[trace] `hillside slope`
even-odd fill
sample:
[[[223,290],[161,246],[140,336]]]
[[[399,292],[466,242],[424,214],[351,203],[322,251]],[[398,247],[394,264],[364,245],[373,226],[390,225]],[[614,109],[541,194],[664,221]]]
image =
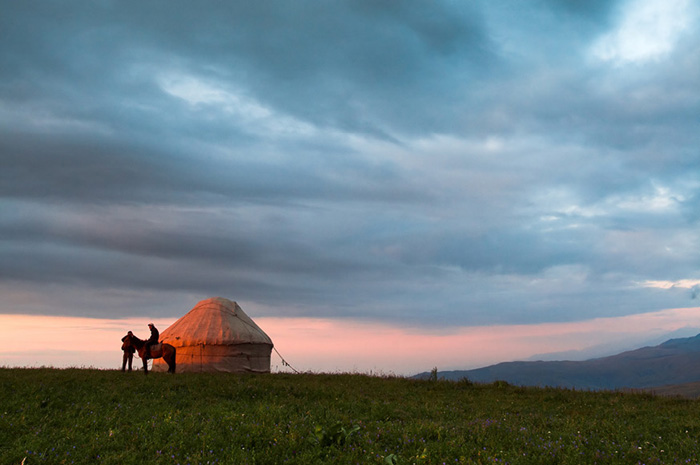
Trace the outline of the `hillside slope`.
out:
[[[492,382],[501,379],[512,384],[528,386],[546,386],[596,390],[603,389],[636,388],[646,388],[669,385],[676,385],[700,381],[700,334],[690,338],[671,339],[659,345],[625,352],[616,355],[583,361],[562,361],[508,362],[477,369],[439,372],[440,377],[450,380],[458,380],[464,378],[478,382]],[[426,378],[428,373],[421,373],[415,377]]]

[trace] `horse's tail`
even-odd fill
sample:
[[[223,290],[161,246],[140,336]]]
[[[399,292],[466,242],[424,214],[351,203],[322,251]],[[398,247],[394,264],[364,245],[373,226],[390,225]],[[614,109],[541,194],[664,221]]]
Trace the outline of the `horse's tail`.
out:
[[[175,347],[173,347],[173,358],[172,373],[175,373],[176,371],[176,355],[177,351]]]

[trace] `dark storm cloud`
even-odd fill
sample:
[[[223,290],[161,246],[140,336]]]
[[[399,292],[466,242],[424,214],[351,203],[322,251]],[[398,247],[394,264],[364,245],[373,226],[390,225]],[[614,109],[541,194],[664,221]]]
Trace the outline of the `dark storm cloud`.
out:
[[[410,127],[413,131],[440,118],[443,103],[454,98],[447,83],[455,86],[473,72],[478,74],[490,58],[487,38],[479,21],[478,10],[468,7],[450,8],[436,4],[427,12],[419,2],[348,2],[331,6],[314,3],[212,3],[201,9],[186,2],[120,3],[105,2],[77,8],[28,2],[14,7],[14,14],[3,22],[8,48],[2,59],[3,69],[12,71],[5,86],[15,94],[36,98],[60,96],[75,103],[91,103],[59,110],[79,114],[99,109],[100,104],[124,106],[120,100],[159,105],[158,94],[140,73],[164,71],[206,73],[221,81],[235,81],[262,102],[323,127],[334,126],[349,130],[382,134],[385,125]],[[110,111],[107,118],[119,116]]]
[[[18,2],[6,5],[0,19],[0,274],[7,298],[0,311],[46,312],[47,304],[27,305],[27,294],[58,302],[55,313],[109,315],[123,303],[131,315],[150,307],[160,314],[195,298],[219,295],[256,303],[272,314],[357,317],[448,325],[570,320],[683,306],[689,294],[649,287],[647,281],[697,279],[700,238],[697,233],[700,168],[698,29],[692,5],[685,14],[696,22],[669,39],[668,51],[630,49],[621,27],[635,5],[629,2],[542,0],[526,6],[521,2],[430,2],[351,1],[329,4],[310,2],[96,2],[81,4]],[[111,295],[101,308],[88,309],[78,296]],[[151,301],[165,295],[168,305],[154,306]]]

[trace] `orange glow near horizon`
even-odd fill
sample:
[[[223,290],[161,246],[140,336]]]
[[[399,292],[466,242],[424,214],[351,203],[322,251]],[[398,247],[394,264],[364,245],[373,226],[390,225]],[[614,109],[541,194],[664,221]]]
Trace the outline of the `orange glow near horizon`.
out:
[[[613,318],[602,318],[572,323],[548,323],[528,325],[507,325],[453,328],[449,330],[410,328],[355,320],[261,317],[254,319],[273,340],[278,351],[296,370],[319,372],[353,372],[407,375],[429,370],[436,365],[441,370],[474,368],[504,361],[523,360],[538,354],[579,350],[620,340],[653,338],[684,327],[700,326],[700,308],[684,308]],[[148,336],[147,324],[152,321],[162,331],[178,318],[143,319],[103,319],[15,315],[0,315],[0,366],[119,368],[121,361],[121,337],[129,330],[144,338]],[[272,371],[289,371],[282,364],[279,356],[273,352]]]
[[[442,370],[475,368],[504,361],[521,360],[540,354],[580,350],[620,340],[654,338],[687,326],[699,326],[700,308],[686,308],[613,318],[601,318],[581,322],[463,327],[441,332],[358,321],[268,318],[256,319],[275,343],[282,356],[299,370],[376,372],[390,374],[411,374],[422,371],[428,371],[435,365]]]
[[[146,339],[149,335],[148,323],[153,322],[158,328],[164,328],[173,323],[176,318],[164,319],[101,319],[77,317],[20,315],[0,315],[0,366],[42,367],[40,366],[70,367],[117,368],[121,366],[121,338],[130,330],[138,336]]]

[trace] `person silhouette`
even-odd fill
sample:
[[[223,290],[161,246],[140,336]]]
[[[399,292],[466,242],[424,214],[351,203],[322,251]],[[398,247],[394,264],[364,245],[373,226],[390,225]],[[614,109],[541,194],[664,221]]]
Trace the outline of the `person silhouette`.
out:
[[[159,332],[153,323],[149,323],[148,326],[150,330],[151,334],[149,338],[146,342],[146,349],[145,354],[147,359],[151,357],[151,345],[159,343]]]
[[[122,372],[126,371],[126,367],[128,363],[128,371],[131,372],[132,370],[132,365],[135,348],[131,344],[127,347],[125,347],[125,342],[126,338],[133,335],[132,331],[128,331],[127,335],[122,338],[123,361],[121,370]]]

